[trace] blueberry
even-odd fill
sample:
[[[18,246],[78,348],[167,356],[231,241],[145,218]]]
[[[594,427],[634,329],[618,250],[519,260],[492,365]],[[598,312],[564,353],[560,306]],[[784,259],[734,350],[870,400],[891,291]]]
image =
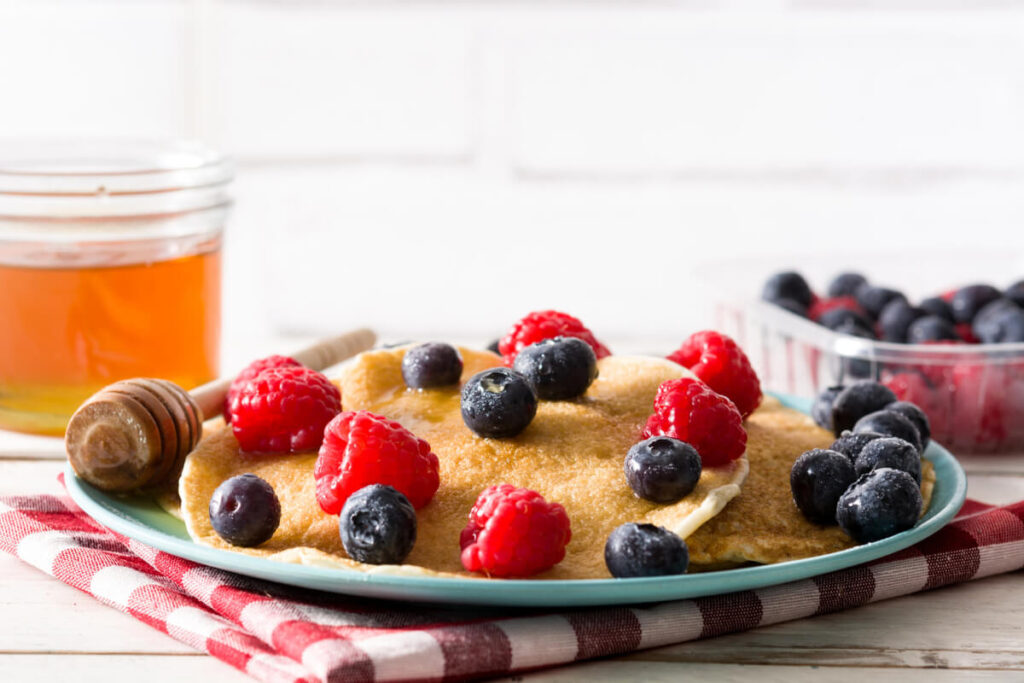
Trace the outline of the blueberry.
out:
[[[814,449],[804,453],[795,461],[790,474],[790,483],[794,502],[808,520],[820,525],[831,525],[836,523],[836,504],[842,494],[856,478],[854,468],[849,458],[839,452],[821,449]]]
[[[972,326],[984,325],[988,319],[998,317],[1014,311],[1020,310],[1017,304],[1007,298],[1003,297],[992,301],[987,304],[980,309],[975,316],[972,322]]]
[[[982,308],[976,315],[972,324],[972,332],[983,343],[1007,343],[1024,341],[1024,311],[1009,299],[1001,298],[991,302]]]
[[[873,378],[877,375],[875,366],[870,358],[851,356],[841,356],[841,365],[843,375],[858,379],[864,379]],[[875,340],[876,336],[870,326],[850,319],[832,328],[835,333],[847,335],[871,340]]]
[[[516,436],[529,425],[537,411],[537,398],[533,388],[526,378],[510,369],[500,367],[482,371],[469,379],[463,388],[461,396],[461,413],[466,426],[479,436],[501,438]]]
[[[855,296],[858,289],[867,283],[866,279],[863,275],[853,272],[845,272],[836,276],[829,285],[827,291],[829,297],[850,296]]]
[[[871,432],[865,432],[855,433],[851,431],[844,431],[833,443],[828,449],[846,455],[853,462],[865,446],[872,441],[878,439],[885,438],[884,435]]]
[[[907,342],[913,344],[920,344],[931,341],[959,341],[960,337],[952,323],[945,319],[934,315],[926,315],[911,323],[907,331]]]
[[[990,325],[983,330],[983,335],[978,335],[980,340],[984,343],[1011,343],[1024,342],[1024,311],[1019,310],[990,321]]]
[[[872,325],[870,321],[858,312],[847,308],[836,308],[825,312],[819,317],[817,322],[825,327],[834,331],[839,331],[838,328],[852,325],[862,330],[865,334],[860,334],[846,330],[844,333],[860,336],[868,335],[873,338],[874,334],[872,330]]]
[[[926,315],[926,312],[919,308],[911,306],[905,299],[895,299],[884,307],[880,313],[878,323],[882,340],[891,342],[902,343],[906,342],[908,327],[916,320]]]
[[[856,381],[869,380],[876,380],[879,376],[879,369],[877,365],[873,365],[872,361],[862,358],[851,358],[847,357],[842,360],[841,368],[844,377],[848,377]]]
[[[628,484],[638,497],[657,503],[675,503],[692,492],[701,476],[702,466],[700,457],[696,450],[689,444],[674,438],[663,436],[655,436],[633,445],[625,458],[624,469]]]
[[[772,302],[776,305],[790,312],[800,316],[806,318],[808,313],[807,309],[797,302],[791,299],[787,299],[783,298]]]
[[[499,348],[500,339],[495,339],[489,343],[485,348],[489,351],[498,355],[501,355]]]
[[[836,514],[839,526],[858,543],[866,543],[882,539],[911,528],[915,525],[921,513],[923,502],[920,490],[913,477],[905,472],[889,468],[881,468],[862,475],[839,499]]]
[[[448,386],[458,384],[463,368],[463,362],[458,350],[449,344],[434,342],[417,345],[407,350],[403,358],[401,366],[403,378],[409,388],[428,388]]]
[[[805,309],[809,307],[813,299],[813,295],[807,282],[801,275],[795,272],[790,271],[778,273],[770,277],[765,283],[762,290],[762,299],[771,302],[776,302],[782,299],[788,299],[797,302]]]
[[[620,578],[672,575],[685,573],[689,563],[689,553],[686,543],[676,534],[664,528],[650,524],[626,523],[613,530],[607,540],[604,553],[606,565],[613,577]]]
[[[896,401],[898,397],[887,387],[877,382],[865,381],[850,385],[838,394],[833,404],[833,431],[838,437],[843,431],[853,429],[854,425],[864,416],[879,410]]]
[[[922,452],[921,437],[913,423],[905,416],[897,412],[885,409],[871,413],[859,419],[854,427],[853,432],[871,432],[902,439],[912,444],[919,454]]]
[[[415,510],[405,495],[390,486],[374,484],[359,489],[349,496],[339,516],[339,531],[343,546],[349,557],[357,561],[372,564],[401,564],[410,553],[415,543],[417,534],[417,520]]]
[[[872,470],[883,468],[890,468],[899,470],[910,474],[919,486],[921,479],[921,461],[919,453],[914,445],[902,439],[894,437],[885,437],[873,440],[864,446],[854,462],[854,468],[858,477]]]
[[[951,323],[954,323],[953,313],[952,309],[948,302],[940,297],[933,297],[922,300],[918,307],[928,315],[933,315],[944,319]]]
[[[852,319],[844,322],[832,328],[834,332],[872,340],[878,339],[872,327]]]
[[[892,289],[865,284],[859,287],[855,295],[859,304],[873,318],[877,319],[884,307],[888,304],[895,300],[902,300],[906,301],[906,297],[902,293]]]
[[[921,439],[922,451],[927,448],[930,442],[931,434],[930,423],[929,419],[922,409],[912,403],[904,401],[898,401],[887,406],[885,409],[899,413],[908,419],[915,426]]]
[[[811,415],[816,424],[831,431],[833,429],[832,420],[832,405],[835,398],[845,387],[841,385],[829,387],[819,393],[814,402],[811,409]]]
[[[1024,279],[1013,284],[1003,292],[1003,296],[1009,299],[1019,306],[1024,308]]]
[[[960,288],[953,295],[949,302],[953,312],[955,323],[970,323],[978,312],[987,304],[1002,297],[1002,293],[993,286],[985,284],[975,284]]]
[[[244,474],[227,479],[216,488],[209,502],[209,514],[211,525],[219,536],[232,545],[243,547],[255,547],[270,539],[279,526],[281,513],[280,503],[270,484],[254,474]]]
[[[596,357],[590,345],[580,339],[572,337],[556,337],[535,343],[521,350],[515,358],[513,369],[525,377],[532,385],[538,397],[545,400],[559,400],[572,399],[582,395],[598,375]]]

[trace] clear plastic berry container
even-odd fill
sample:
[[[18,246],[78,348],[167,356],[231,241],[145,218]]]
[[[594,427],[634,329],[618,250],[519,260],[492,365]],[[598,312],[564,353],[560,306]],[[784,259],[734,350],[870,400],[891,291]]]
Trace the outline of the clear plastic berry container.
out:
[[[860,271],[873,283],[904,291],[912,303],[970,283],[983,282],[1002,288],[1024,277],[1024,260],[1020,254],[1007,250],[955,256],[935,254],[913,259],[918,268],[908,268],[907,259],[847,256],[795,257],[790,262],[734,262],[709,269],[706,274],[723,295],[713,309],[716,328],[733,337],[745,349],[767,390],[811,398],[826,387],[871,378],[889,385],[901,399],[917,403],[930,417],[934,439],[956,453],[1024,454],[1024,343],[990,344],[904,344],[876,341],[840,334],[758,298],[764,281],[775,272],[793,270],[802,273],[816,293],[823,293],[832,277],[842,271]]]

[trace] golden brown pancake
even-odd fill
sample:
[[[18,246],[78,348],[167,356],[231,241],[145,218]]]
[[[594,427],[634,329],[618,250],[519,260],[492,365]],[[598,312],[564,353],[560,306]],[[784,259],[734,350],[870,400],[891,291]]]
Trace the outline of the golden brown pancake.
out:
[[[207,545],[281,560],[376,571],[470,575],[461,568],[459,535],[480,492],[492,484],[507,483],[530,488],[565,507],[572,525],[572,538],[563,561],[537,578],[572,579],[609,577],[602,555],[606,538],[615,527],[626,522],[650,522],[670,528],[685,537],[722,510],[737,493],[748,469],[745,457],[723,467],[705,469],[694,492],[675,504],[661,505],[636,498],[624,479],[622,460],[631,445],[638,441],[660,383],[689,374],[684,368],[664,359],[614,356],[599,361],[599,377],[582,398],[572,401],[540,401],[536,417],[525,431],[514,439],[488,439],[474,435],[461,421],[459,387],[427,390],[407,390],[400,372],[404,348],[366,352],[353,361],[341,380],[343,404],[345,410],[370,410],[396,420],[427,441],[440,459],[441,485],[433,500],[418,512],[418,537],[413,551],[402,568],[365,565],[347,559],[338,536],[337,517],[324,514],[316,503],[313,470],[316,454],[258,456],[242,454],[228,428],[215,426],[188,458],[179,486],[185,524],[196,541]],[[256,549],[235,548],[216,535],[209,523],[208,504],[214,489],[225,479],[249,471],[272,484],[282,504],[281,526],[269,541]],[[460,348],[465,364],[463,380],[484,369],[500,365],[500,358],[488,352]]]
[[[740,494],[717,516],[704,525],[687,539],[692,564],[718,568],[751,562],[764,564],[788,561],[842,550],[858,544],[837,526],[823,527],[807,520],[793,502],[788,476],[795,459],[806,450],[828,447],[834,439],[833,434],[817,426],[809,416],[786,409],[774,398],[765,398],[763,404],[746,422],[748,437],[747,456],[750,462],[750,473]],[[922,491],[924,510],[928,509],[935,480],[934,468],[928,460],[922,460]]]

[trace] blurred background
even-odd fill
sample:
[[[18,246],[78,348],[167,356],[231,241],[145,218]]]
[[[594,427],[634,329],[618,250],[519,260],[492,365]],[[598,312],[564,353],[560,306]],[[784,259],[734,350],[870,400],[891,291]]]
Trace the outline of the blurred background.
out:
[[[740,258],[767,265],[729,271],[731,283],[755,295],[765,271],[834,259],[845,251],[903,254],[907,289],[931,253],[979,248],[1014,252],[1024,245],[1024,3],[1011,0],[665,0],[416,2],[395,0],[3,0],[0,4],[0,128],[5,136],[98,136],[197,138],[236,157],[235,209],[228,225],[224,279],[224,349],[231,358],[251,357],[270,336],[325,333],[360,324],[376,325],[386,337],[494,338],[530,309],[553,307],[571,311],[606,339],[679,338],[706,322],[706,302],[716,296],[715,264]]]

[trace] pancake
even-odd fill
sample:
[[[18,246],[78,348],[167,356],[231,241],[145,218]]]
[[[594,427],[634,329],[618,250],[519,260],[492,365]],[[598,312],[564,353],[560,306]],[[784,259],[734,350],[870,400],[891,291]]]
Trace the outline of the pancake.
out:
[[[814,448],[827,448],[835,439],[832,433],[817,426],[809,416],[785,408],[775,399],[766,397],[762,405],[746,422],[748,437],[747,456],[750,462],[750,473],[741,492],[722,513],[704,525],[687,539],[693,571],[717,569],[749,563],[769,564],[810,557],[854,547],[857,543],[837,526],[823,527],[806,520],[793,501],[789,481],[789,473],[796,458],[805,451]],[[923,510],[928,510],[935,481],[934,467],[928,460],[922,460],[922,484]]]
[[[651,522],[671,529],[685,538],[722,511],[739,492],[748,470],[745,456],[723,467],[705,469],[694,491],[676,504],[660,505],[636,498],[625,481],[622,466],[624,455],[637,440],[651,410],[656,390],[663,381],[689,375],[687,370],[665,359],[615,356],[598,361],[599,376],[582,398],[572,401],[541,401],[532,424],[514,439],[489,439],[476,436],[461,421],[459,388],[407,390],[401,375],[402,348],[367,352],[354,359],[341,380],[344,410],[368,410],[393,418],[430,443],[440,462],[441,485],[432,502],[418,511],[418,541],[404,566],[370,566],[347,559],[338,536],[337,517],[323,513],[316,502],[313,469],[317,454],[251,455],[241,453],[230,430],[221,424],[212,427],[185,464],[179,487],[182,514],[192,538],[206,545],[284,561],[344,567],[370,572],[475,576],[461,569],[459,537],[479,492],[492,484],[509,483],[530,488],[565,507],[572,525],[572,538],[563,561],[535,578],[550,579],[608,578],[603,556],[604,543],[611,530],[624,522]],[[223,480],[249,471],[269,481],[283,505],[281,524],[272,539],[257,548],[237,548],[225,542],[211,529],[207,506],[214,490]],[[465,363],[463,381],[483,369],[500,365],[501,358],[488,352],[460,349]]]
[[[177,488],[166,490],[157,491],[153,496],[154,501],[166,512],[173,517],[179,520],[183,520],[181,509],[181,501]]]
[[[837,527],[821,527],[806,520],[793,503],[788,476],[794,460],[807,449],[827,447],[835,438],[804,414],[785,408],[769,396],[745,423],[748,439],[745,456],[727,467],[705,469],[695,491],[674,505],[659,505],[636,498],[625,482],[621,462],[650,414],[658,384],[690,373],[665,359],[612,356],[599,361],[599,377],[582,398],[574,401],[540,402],[535,420],[515,439],[485,439],[472,434],[461,421],[459,389],[407,390],[400,372],[404,348],[362,353],[348,366],[340,382],[344,410],[370,410],[396,420],[430,443],[440,462],[441,485],[433,501],[418,512],[418,540],[405,565],[367,565],[348,559],[340,542],[336,517],[322,512],[316,502],[313,469],[317,454],[255,455],[241,453],[231,431],[221,422],[208,424],[203,440],[187,460],[180,482],[181,512],[193,540],[206,545],[281,561],[358,570],[369,573],[482,577],[462,570],[458,539],[475,499],[486,486],[505,482],[533,489],[565,507],[571,521],[573,537],[563,562],[535,579],[608,578],[602,551],[610,530],[625,522],[648,522],[667,527],[688,540],[692,571],[723,569],[751,563],[774,563],[829,553],[857,545]],[[208,505],[214,489],[225,479],[251,471],[272,484],[282,504],[282,523],[272,538],[257,548],[238,548],[223,541],[209,526]],[[501,358],[488,352],[460,348],[465,364],[462,382],[481,370],[501,364]],[[923,461],[922,492],[927,510],[936,477],[931,463]]]

